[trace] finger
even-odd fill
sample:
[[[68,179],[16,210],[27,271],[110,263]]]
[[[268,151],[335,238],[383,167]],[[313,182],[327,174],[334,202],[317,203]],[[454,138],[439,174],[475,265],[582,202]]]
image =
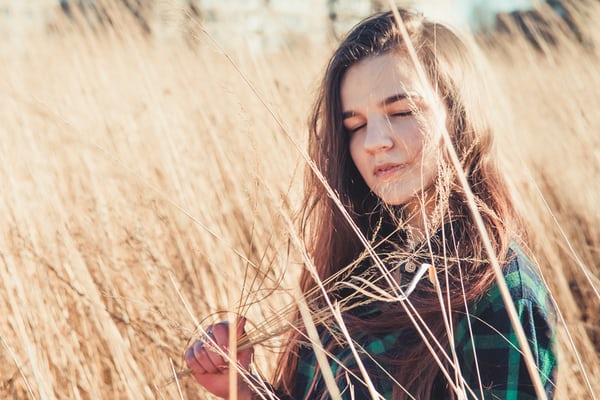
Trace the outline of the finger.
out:
[[[229,354],[228,350],[229,340],[229,323],[225,321],[208,327],[205,334],[201,340],[194,343],[186,353],[186,362],[189,368],[196,374],[214,374],[221,373],[229,367],[227,356]],[[237,355],[237,362],[243,367],[247,369],[251,361],[253,353],[253,348],[242,350]],[[245,328],[246,318],[240,316],[236,323],[236,337],[239,339],[245,336]]]
[[[219,347],[225,351],[225,353],[224,358],[228,358],[225,355],[229,355],[230,336],[230,327],[228,322],[225,321],[220,323],[213,326],[212,332],[215,338],[215,342]],[[235,336],[236,348],[243,344],[247,341],[245,329],[246,318],[241,317],[237,319],[235,326]]]
[[[238,317],[236,324],[236,333],[238,340],[238,347],[242,344],[248,345],[248,339],[246,335],[245,325],[248,320],[244,317]],[[237,352],[237,361],[244,369],[248,369],[249,366],[252,360],[253,352],[253,347],[248,347],[243,350]]]
[[[209,374],[220,373],[226,363],[223,358],[219,354],[222,350],[217,350],[220,352],[217,353],[214,345],[210,343],[203,343],[201,341],[197,348],[195,346],[195,358],[200,366]]]
[[[242,338],[241,337],[246,335],[245,326],[247,319],[244,317],[238,317],[236,324],[236,334],[238,338]]]
[[[197,357],[203,350],[203,343],[199,341],[195,341],[193,345],[188,348],[185,354],[185,361],[189,369],[191,369],[194,375],[201,374],[206,374],[206,370],[199,362]]]
[[[224,352],[220,354],[225,364],[221,365],[217,364],[218,360],[210,359],[216,364],[217,368],[226,369],[229,365],[228,361],[231,354],[229,351],[229,346],[230,324],[226,321],[224,321],[211,327],[215,342]],[[253,353],[253,348],[245,348],[244,350],[237,352],[234,363],[245,369],[248,369],[252,359]],[[245,330],[246,318],[240,316],[235,323],[235,337],[237,344],[234,346],[237,347],[245,341],[247,340]]]
[[[208,336],[207,346],[205,346],[208,350],[206,353],[206,360],[211,364],[208,367],[208,371],[212,371],[214,373],[222,371],[228,367],[227,354],[228,356],[228,344],[229,328],[226,323],[221,323],[211,326],[207,331]]]
[[[213,344],[225,350],[228,346],[229,340],[229,324],[226,322],[221,322],[211,326],[210,331],[210,336],[213,340]]]
[[[228,348],[229,342],[229,321],[224,321],[214,325],[210,329],[212,334],[214,335],[215,343],[221,347]],[[235,333],[237,341],[240,342],[240,340],[246,336],[245,328],[246,318],[244,317],[239,317],[237,320],[235,325],[236,329]]]

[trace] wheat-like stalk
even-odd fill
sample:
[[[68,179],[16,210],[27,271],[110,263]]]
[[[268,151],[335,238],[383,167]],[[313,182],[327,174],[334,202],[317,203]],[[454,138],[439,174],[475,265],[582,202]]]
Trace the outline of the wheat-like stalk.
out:
[[[292,330],[302,331],[307,321],[293,318],[297,304],[292,290],[300,267],[308,261],[293,222],[302,189],[299,172],[311,161],[304,158],[304,122],[314,85],[329,49],[290,46],[277,54],[249,54],[242,49],[216,48],[194,21],[186,20],[198,36],[147,36],[109,5],[113,25],[97,26],[54,18],[43,33],[33,33],[20,43],[8,33],[1,45],[0,111],[3,123],[0,129],[0,282],[0,308],[6,316],[0,324],[0,338],[6,357],[0,365],[0,398],[195,398],[202,389],[192,385],[164,385],[165,377],[181,370],[181,355],[191,339],[202,334],[201,328],[222,317],[217,311],[228,310],[248,316],[250,328],[237,347],[262,344],[256,347],[256,367],[268,377],[277,354],[277,338]],[[598,108],[598,33],[582,25],[589,41],[581,45],[565,39],[542,54],[514,36],[480,44],[482,52],[489,60],[489,80],[496,79],[507,97],[496,100],[498,139],[520,208],[528,220],[533,254],[560,310],[561,375],[557,388],[557,398],[596,398],[599,391],[598,249],[600,245],[597,176],[600,168]],[[363,277],[347,281],[350,265],[324,287],[342,277],[363,296],[400,302],[411,313],[410,295],[405,302],[386,265],[377,282]],[[307,305],[313,324],[329,321],[345,311],[343,302],[327,307],[311,302],[309,293]],[[365,257],[373,257],[380,245],[365,238]],[[584,15],[598,16],[598,4],[585,2]],[[458,392],[468,390],[457,376],[447,376]],[[422,326],[422,335],[437,352],[435,338]],[[438,278],[442,280],[444,259],[437,259]],[[455,356],[439,352],[452,365]]]

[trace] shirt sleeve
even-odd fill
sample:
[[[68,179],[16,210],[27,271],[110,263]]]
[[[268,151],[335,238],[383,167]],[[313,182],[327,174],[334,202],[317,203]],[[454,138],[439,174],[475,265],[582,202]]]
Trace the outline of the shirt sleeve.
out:
[[[491,304],[475,316],[460,320],[455,333],[457,354],[465,382],[477,398],[492,399],[537,399],[535,389],[511,323],[503,304],[496,307]],[[550,318],[548,310],[528,299],[521,299],[514,302],[519,319],[529,343],[540,378],[549,399],[553,399],[556,366],[554,325]],[[468,398],[473,398],[471,393]]]

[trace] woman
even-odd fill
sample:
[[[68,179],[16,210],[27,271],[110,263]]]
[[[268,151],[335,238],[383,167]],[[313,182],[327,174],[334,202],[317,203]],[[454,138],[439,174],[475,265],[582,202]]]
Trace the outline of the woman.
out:
[[[482,234],[469,207],[469,194],[458,178],[464,173],[491,247],[500,264],[523,330],[529,343],[543,390],[549,399],[553,396],[556,368],[554,311],[543,283],[522,248],[524,241],[520,220],[494,156],[491,120],[492,107],[486,105],[486,90],[472,50],[449,27],[423,19],[420,15],[399,8],[398,12],[375,14],[358,24],[341,43],[329,62],[312,115],[308,152],[342,205],[338,204],[313,170],[307,175],[302,227],[311,257],[327,295],[323,294],[308,268],[302,272],[300,286],[312,311],[323,350],[308,344],[306,329],[294,331],[277,365],[273,392],[280,398],[307,399],[327,398],[337,390],[343,399],[381,397],[388,399],[489,398],[537,398],[535,388],[503,302]],[[199,340],[186,352],[186,360],[196,379],[215,395],[229,397],[225,357]],[[263,397],[253,378],[239,381],[238,398]],[[224,323],[211,327],[210,339],[220,345],[227,343],[228,329]],[[322,312],[334,301],[341,309],[342,321]],[[244,369],[250,364],[251,350],[243,350],[237,358]],[[319,353],[329,354],[329,371],[324,372],[317,360]],[[334,376],[335,388],[327,384],[327,376]],[[420,278],[426,269],[430,272],[430,281]],[[243,324],[238,325],[238,338],[243,334]]]

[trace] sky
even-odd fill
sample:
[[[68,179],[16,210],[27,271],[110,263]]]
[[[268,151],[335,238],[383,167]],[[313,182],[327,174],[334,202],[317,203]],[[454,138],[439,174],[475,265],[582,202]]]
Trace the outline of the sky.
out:
[[[494,19],[494,15],[499,12],[507,12],[517,9],[525,9],[530,8],[532,4],[544,0],[404,0],[408,2],[412,2],[428,16],[446,21],[459,26],[464,26],[468,25],[475,29],[481,26],[491,25]],[[306,9],[320,9],[327,0],[271,0],[267,2],[263,0],[195,0],[199,5],[211,8],[215,7],[232,12],[242,13],[251,9],[255,9],[268,4],[271,9],[281,11],[285,13],[306,13]],[[61,0],[36,0],[35,4],[24,0],[0,0],[0,11],[9,8],[16,14],[36,16],[35,8],[40,10],[57,7]],[[363,14],[368,12],[369,0],[338,0],[338,4],[343,4],[347,8],[351,8],[354,13]],[[168,4],[178,4],[182,6],[191,0],[169,0]],[[158,5],[165,0],[155,0]],[[67,0],[74,3],[82,0]],[[95,0],[84,0],[91,2]]]
[[[528,9],[535,3],[544,0],[404,0],[405,3],[412,3],[427,16],[443,20],[459,26],[469,26],[473,29],[493,25],[495,14],[499,12],[508,12],[518,9]],[[264,0],[195,0],[202,6],[235,12],[242,12],[262,7],[267,4],[270,9],[276,12],[306,14],[308,10],[322,9],[327,0],[268,0],[268,3]],[[336,0],[338,6],[353,14],[363,15],[369,12],[369,0]]]
[[[304,37],[310,32],[318,38],[330,29],[323,22],[323,18],[327,13],[326,0],[260,0],[194,0],[207,10],[215,10],[220,17],[211,23],[218,30],[210,33],[223,43],[245,41],[246,45],[259,50],[266,48],[266,42],[270,41],[275,48],[279,45],[281,28],[285,32]],[[529,8],[535,3],[544,0],[402,0],[416,5],[426,16],[447,22],[459,29],[477,31],[482,28],[493,28],[496,13]],[[0,0],[0,38],[9,37],[11,41],[18,42],[25,46],[26,33],[33,31],[43,32],[48,20],[59,8],[60,0]],[[343,5],[351,15],[364,16],[369,12],[369,0],[337,0],[338,4]],[[171,8],[184,10],[190,0],[154,0],[157,10],[168,4]],[[339,32],[346,32],[356,21],[346,21],[341,19],[335,29]],[[159,34],[178,31],[159,24],[163,19],[157,18],[158,24],[155,32]],[[208,18],[205,22],[207,28],[211,22]],[[82,0],[68,0],[75,3]],[[83,0],[90,3],[95,0]],[[160,11],[155,15],[162,15]]]
[[[528,9],[539,0],[416,0],[415,5],[428,16],[446,21],[458,26],[468,26],[474,30],[483,27],[488,27],[492,25],[496,14],[502,12],[509,12],[518,9]]]

